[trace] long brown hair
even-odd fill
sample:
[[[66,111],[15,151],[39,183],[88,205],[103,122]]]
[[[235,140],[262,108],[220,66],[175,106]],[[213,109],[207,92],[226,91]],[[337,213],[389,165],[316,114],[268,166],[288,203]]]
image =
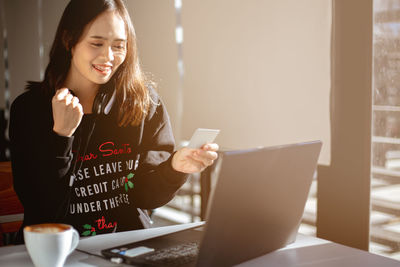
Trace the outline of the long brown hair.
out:
[[[43,83],[45,89],[49,94],[53,95],[57,89],[61,88],[67,76],[70,66],[72,57],[71,50],[78,42],[86,25],[98,17],[101,13],[111,10],[116,11],[121,17],[124,22],[127,34],[127,48],[125,60],[107,83],[100,86],[100,90],[116,90],[116,101],[119,105],[118,118],[119,126],[135,125],[139,125],[141,121],[147,114],[150,104],[150,96],[147,86],[152,83],[147,79],[141,69],[138,56],[135,32],[129,14],[123,1],[121,0],[71,0],[65,9],[58,26],[54,41],[50,53],[50,58],[48,66],[47,66]]]

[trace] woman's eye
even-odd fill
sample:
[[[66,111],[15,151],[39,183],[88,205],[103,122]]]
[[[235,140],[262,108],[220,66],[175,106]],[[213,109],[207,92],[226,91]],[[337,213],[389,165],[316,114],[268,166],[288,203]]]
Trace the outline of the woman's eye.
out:
[[[101,47],[103,45],[100,43],[92,43],[93,46],[97,47]]]
[[[125,48],[123,45],[118,45],[114,46],[115,48],[121,50]]]

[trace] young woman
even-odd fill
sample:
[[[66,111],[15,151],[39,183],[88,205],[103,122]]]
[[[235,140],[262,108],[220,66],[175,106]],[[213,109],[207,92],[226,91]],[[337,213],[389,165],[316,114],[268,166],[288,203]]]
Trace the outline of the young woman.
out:
[[[59,222],[71,224],[84,236],[142,228],[137,208],[152,209],[166,204],[185,181],[188,173],[198,172],[211,165],[217,157],[218,144],[208,144],[199,149],[184,148],[174,153],[174,140],[167,111],[151,84],[143,75],[139,63],[134,30],[128,13],[122,0],[71,0],[64,12],[57,30],[44,80],[39,83],[32,82],[28,84],[28,91],[19,96],[14,102],[11,109],[10,132],[12,165],[15,189],[24,207],[24,221],[16,241],[22,241],[22,228],[26,225],[49,222]]]

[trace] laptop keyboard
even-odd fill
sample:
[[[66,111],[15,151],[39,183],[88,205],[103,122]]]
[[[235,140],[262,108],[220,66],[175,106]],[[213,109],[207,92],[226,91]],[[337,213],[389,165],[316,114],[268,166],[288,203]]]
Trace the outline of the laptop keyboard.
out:
[[[190,243],[185,243],[158,250],[153,253],[149,254],[150,255],[143,256],[143,260],[149,265],[162,266],[177,266],[185,264],[195,260],[198,254],[199,250],[199,244],[195,242],[188,242]]]

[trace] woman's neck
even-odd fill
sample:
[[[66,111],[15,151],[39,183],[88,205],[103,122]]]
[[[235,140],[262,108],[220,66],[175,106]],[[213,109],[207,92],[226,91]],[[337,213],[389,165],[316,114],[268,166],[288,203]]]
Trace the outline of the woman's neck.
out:
[[[92,109],[93,103],[97,93],[97,90],[91,90],[88,92],[86,92],[82,90],[77,90],[73,88],[70,88],[78,98],[79,99],[79,103],[82,105],[84,114],[87,114],[92,113]]]

